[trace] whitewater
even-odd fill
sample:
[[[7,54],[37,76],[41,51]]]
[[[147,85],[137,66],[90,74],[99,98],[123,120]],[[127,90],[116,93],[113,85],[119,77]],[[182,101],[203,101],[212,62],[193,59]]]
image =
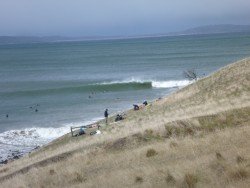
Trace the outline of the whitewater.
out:
[[[166,88],[181,87],[185,86],[191,83],[191,81],[189,80],[177,80],[161,81],[149,80],[145,80],[134,78],[130,78],[132,79],[129,79],[118,81],[105,82],[93,84],[96,85],[112,85],[117,84],[115,85],[122,84],[120,85],[131,84],[149,84],[154,88]]]
[[[54,128],[53,127],[45,128],[39,127],[27,128],[20,130],[12,130],[1,133],[0,134],[0,161],[11,160],[16,156],[20,157],[26,154],[47,144],[57,138],[66,134],[70,132],[70,127],[77,127],[91,124],[101,119],[100,117],[96,118],[91,121],[79,123],[71,123],[66,125],[62,125],[62,127]]]

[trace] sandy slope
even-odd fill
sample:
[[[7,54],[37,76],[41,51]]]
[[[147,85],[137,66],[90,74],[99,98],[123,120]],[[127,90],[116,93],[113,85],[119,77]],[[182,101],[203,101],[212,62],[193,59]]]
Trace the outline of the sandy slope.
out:
[[[250,91],[250,59],[244,59],[219,70],[219,71],[184,88],[163,99],[156,101],[139,111],[126,111],[127,118],[116,124],[111,117],[108,127],[101,122],[103,134],[98,136],[90,136],[74,138],[67,134],[45,147],[21,159],[8,164],[0,168],[0,187],[248,187],[250,183]]]

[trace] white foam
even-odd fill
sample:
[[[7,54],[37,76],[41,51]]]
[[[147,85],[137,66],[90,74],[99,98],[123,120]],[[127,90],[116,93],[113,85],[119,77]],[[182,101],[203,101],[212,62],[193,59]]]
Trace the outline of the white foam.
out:
[[[42,127],[34,128],[27,128],[20,130],[12,130],[1,133],[0,134],[0,161],[8,158],[8,156],[11,156],[14,151],[18,151],[23,154],[30,152],[33,149],[38,146],[41,146],[46,144],[57,138],[70,132],[70,126],[76,126],[76,127],[90,124],[97,121],[101,119],[102,118],[95,118],[95,119],[81,123],[72,123],[64,125],[61,127],[56,128],[50,127],[46,128]]]
[[[139,83],[143,84],[144,83],[151,83],[152,87],[157,88],[166,88],[181,87],[185,86],[191,83],[191,81],[187,80],[172,80],[166,81],[148,80],[144,80],[136,78],[129,78],[131,79],[127,79],[119,81],[115,81],[107,82],[98,83],[95,85],[105,85],[118,84],[135,83]]]
[[[136,78],[132,77],[133,78],[127,79],[114,81],[106,82],[98,83],[95,85],[104,85],[119,84],[124,84],[129,83],[127,84],[132,83],[140,83],[151,82],[149,79],[149,81]]]
[[[170,81],[152,81],[152,87],[159,88],[169,88],[178,87],[182,87],[187,85],[191,83],[190,81],[186,80],[172,80]]]

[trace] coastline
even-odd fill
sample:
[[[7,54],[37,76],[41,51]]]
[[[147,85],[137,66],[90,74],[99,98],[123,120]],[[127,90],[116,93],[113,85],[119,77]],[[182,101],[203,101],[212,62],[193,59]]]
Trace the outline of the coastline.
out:
[[[90,136],[90,132],[98,128],[96,127],[90,131],[86,131],[89,133],[75,137],[73,137],[71,136],[70,127],[68,127],[69,132],[59,137],[54,139],[46,144],[33,150],[25,155],[21,156],[24,157],[27,155],[32,155],[37,152],[40,152],[44,150],[48,149],[52,146],[56,145],[58,146],[65,143],[69,141],[73,138],[78,139],[82,139],[95,136],[95,135],[91,135]],[[92,122],[87,124],[83,124],[83,126],[98,125],[100,125],[100,131],[105,130],[111,126],[113,125],[116,115],[119,114],[125,115],[125,119],[127,114],[135,111],[134,110],[132,107],[130,108],[126,108],[123,110],[115,112],[110,115],[109,114],[108,121],[113,123],[111,124],[107,124],[106,126],[105,119],[106,118],[95,118],[93,119],[98,119],[100,120],[95,120]],[[186,87],[195,82],[193,82],[185,86],[179,87],[174,91],[173,91],[166,95],[158,98],[153,99],[155,100],[148,101],[147,100],[148,104],[147,106],[143,106],[143,104],[139,104],[140,108],[140,110],[143,110],[144,107],[148,107],[164,99],[178,91],[180,89]],[[98,135],[96,135],[96,136],[100,136]],[[133,104],[130,105],[132,106]]]
[[[159,187],[169,186],[174,187],[184,187],[190,184],[194,187],[224,187],[232,185],[239,187],[247,187],[249,180],[249,139],[250,129],[249,124],[250,120],[249,83],[250,59],[244,59],[220,69],[216,72],[161,99],[152,101],[149,105],[137,111],[130,109],[125,112],[127,116],[123,121],[115,122],[111,116],[109,126],[102,126],[102,134],[94,136],[85,136],[72,137],[69,133],[63,136],[32,153],[8,164],[0,169],[0,184],[5,187],[10,187],[14,185],[26,186],[37,185],[48,187],[77,187],[81,186],[88,187],[114,187],[118,184],[122,187],[154,186]],[[103,119],[97,123],[104,124]]]
[[[13,151],[9,158],[4,160],[0,161],[0,165],[3,164],[3,165],[21,158],[29,155],[33,155],[34,152],[40,152],[40,150],[43,150],[49,148],[50,146],[55,144],[58,145],[58,142],[63,143],[64,143],[71,139],[71,136],[70,127],[64,127],[68,129],[68,132],[50,141],[45,144],[36,146],[28,152],[20,154],[22,153],[18,151]],[[148,106],[143,106],[143,104],[139,104],[140,108],[142,111],[144,107],[148,107],[157,103],[158,102],[166,100],[168,97],[174,95],[180,90],[190,86],[190,85],[194,84],[198,81],[201,80],[205,79],[210,76],[224,68],[225,67],[223,67],[218,70],[214,72],[207,76],[199,78],[197,81],[188,81],[190,82],[184,86],[173,87],[174,91],[171,92],[164,96],[156,98],[150,101],[148,101]],[[81,124],[82,126],[97,125],[101,125],[100,131],[105,130],[110,126],[110,124],[106,125],[105,122],[105,118],[101,118],[100,116],[97,118],[92,118],[94,119],[85,123],[79,123],[79,122],[76,124]],[[113,122],[114,124],[115,117],[117,114],[121,114],[125,115],[132,112],[133,113],[134,111],[132,107],[133,104],[131,104],[131,108],[125,108],[124,110],[120,110],[111,114],[108,119],[109,122]],[[87,137],[91,137],[95,135],[89,135],[90,130],[87,134],[79,136],[79,138]]]
[[[8,154],[6,158],[0,160],[0,166],[2,165],[6,165],[6,164],[22,158],[33,153],[33,152],[37,152],[40,149],[46,148],[53,144],[58,142],[59,141],[60,141],[66,137],[71,134],[70,129],[71,128],[66,126],[62,128],[68,129],[68,132],[58,137],[57,137],[50,141],[44,144],[40,145],[33,146],[29,146],[26,152],[22,150],[13,150]],[[101,124],[102,128],[101,129],[106,127],[105,122],[104,124],[105,119],[100,117],[93,118],[93,120],[81,123],[79,122],[75,123],[78,125],[87,126],[97,124]],[[125,114],[134,110],[133,109],[132,107],[130,108],[125,108],[116,112],[114,112],[108,117],[109,121],[114,121],[116,115],[119,114]],[[152,105],[155,102],[171,95],[180,89],[187,86],[180,86],[175,88],[175,90],[169,93],[165,96],[159,97],[161,98],[156,98],[150,101],[148,101],[148,105]],[[7,132],[14,132],[14,134],[22,134],[20,135],[30,134],[29,132],[37,128],[33,127],[35,128],[28,128],[29,131],[26,131],[26,129],[16,130],[11,130]],[[82,137],[91,136],[88,134],[86,135],[79,136]],[[139,103],[140,107],[143,107],[142,103],[141,106]],[[190,82],[188,85],[191,84]],[[133,105],[132,103],[131,106]]]

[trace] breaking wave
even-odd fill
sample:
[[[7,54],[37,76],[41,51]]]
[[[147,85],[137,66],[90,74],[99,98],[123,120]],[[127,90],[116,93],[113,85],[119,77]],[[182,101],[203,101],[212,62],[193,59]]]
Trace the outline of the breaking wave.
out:
[[[118,91],[139,90],[143,89],[158,88],[169,88],[182,87],[187,85],[191,83],[190,81],[186,80],[174,80],[162,81],[146,80],[134,79],[130,79],[128,80],[114,81],[98,83],[93,83],[85,85],[67,86],[68,87],[63,86],[54,88],[49,88],[32,90],[32,89],[28,90],[9,92],[0,93],[3,96],[24,96],[28,97],[32,96],[51,95],[60,95],[76,93],[89,93],[95,91],[93,92]]]
[[[131,85],[138,86],[142,86],[144,85],[146,87],[161,88],[166,88],[181,87],[185,86],[191,83],[190,81],[186,80],[178,80],[160,81],[147,80],[133,79],[132,77],[132,79],[120,81],[102,82],[95,85],[108,85],[106,86],[113,85],[119,85],[123,86],[128,85],[133,86]]]

